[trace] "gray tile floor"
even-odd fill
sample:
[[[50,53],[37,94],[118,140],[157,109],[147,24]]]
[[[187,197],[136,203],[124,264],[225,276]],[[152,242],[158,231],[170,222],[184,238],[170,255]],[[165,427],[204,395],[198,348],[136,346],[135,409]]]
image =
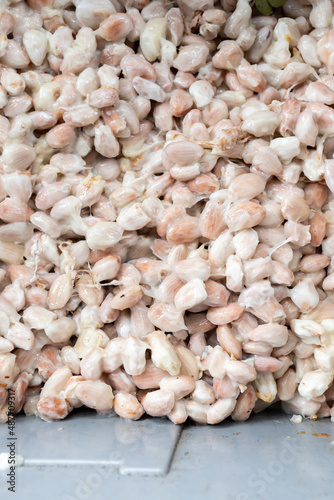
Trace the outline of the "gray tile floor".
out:
[[[247,423],[236,423],[228,421],[213,427],[188,424],[178,428],[167,420],[146,418],[136,422],[128,422],[113,416],[98,416],[93,412],[86,411],[74,413],[65,421],[49,423],[34,418],[18,417],[16,423],[17,452],[25,458],[24,466],[16,470],[16,493],[7,492],[6,472],[0,472],[0,499],[42,500],[133,500],[204,499],[215,500],[301,500],[322,500],[334,498],[334,426],[329,419],[314,421],[305,420],[299,425],[290,423],[289,416],[279,413],[264,413],[253,416]],[[7,426],[0,426],[0,452],[4,451],[7,434]]]

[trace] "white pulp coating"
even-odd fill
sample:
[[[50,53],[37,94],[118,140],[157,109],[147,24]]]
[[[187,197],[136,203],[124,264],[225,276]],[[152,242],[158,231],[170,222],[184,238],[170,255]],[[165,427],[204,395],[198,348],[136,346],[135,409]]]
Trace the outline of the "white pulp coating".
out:
[[[100,0],[78,0],[71,11],[61,2],[16,0],[4,3],[0,16],[0,140],[2,168],[0,184],[0,424],[8,421],[8,389],[16,390],[16,409],[49,420],[63,419],[75,408],[84,405],[134,420],[145,414],[167,417],[177,425],[189,417],[199,423],[216,424],[228,417],[240,421],[280,400],[285,411],[293,413],[292,423],[304,416],[334,416],[334,216],[334,18],[331,0],[311,0],[308,5],[288,0],[279,18],[254,14],[248,0],[226,1],[198,0],[139,2]]]
[[[299,424],[302,423],[302,416],[300,415],[293,415],[290,419],[291,422],[295,424]]]
[[[10,453],[4,452],[0,454],[0,470],[3,471],[8,469],[12,466],[19,467],[23,465],[24,461],[23,455],[15,454],[14,458],[14,462],[12,462],[13,458],[14,457],[11,457]]]

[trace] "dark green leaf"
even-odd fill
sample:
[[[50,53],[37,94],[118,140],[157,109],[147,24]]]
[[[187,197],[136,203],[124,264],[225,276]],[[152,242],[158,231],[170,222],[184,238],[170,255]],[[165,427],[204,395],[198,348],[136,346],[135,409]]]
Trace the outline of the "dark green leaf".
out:
[[[257,8],[261,13],[265,15],[273,13],[272,12],[272,8],[270,4],[269,4],[267,0],[256,0],[255,3]],[[274,1],[276,0],[272,0]]]
[[[286,0],[268,0],[269,3],[272,7],[277,8],[278,8],[284,5]]]

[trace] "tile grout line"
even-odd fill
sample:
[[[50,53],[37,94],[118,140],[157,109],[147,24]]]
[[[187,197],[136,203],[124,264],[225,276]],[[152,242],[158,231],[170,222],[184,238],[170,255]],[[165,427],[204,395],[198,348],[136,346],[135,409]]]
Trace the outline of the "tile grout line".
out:
[[[175,455],[177,447],[178,447],[182,434],[183,433],[184,425],[180,425],[180,429],[176,440],[173,447],[172,452],[171,451],[169,462],[168,460],[166,475],[168,475],[170,471]]]

